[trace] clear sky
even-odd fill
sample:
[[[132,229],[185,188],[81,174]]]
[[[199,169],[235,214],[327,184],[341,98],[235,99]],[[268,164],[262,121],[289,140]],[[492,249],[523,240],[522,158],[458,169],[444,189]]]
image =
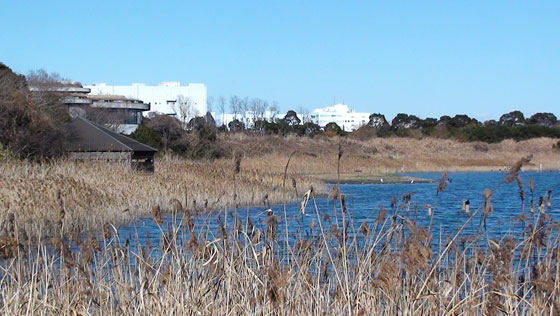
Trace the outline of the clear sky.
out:
[[[383,3],[371,1],[194,1],[3,1],[0,5],[0,60],[19,73],[41,68],[84,83],[129,84],[136,81],[154,85],[161,81],[201,82],[207,84],[209,97],[240,95],[278,101],[281,110],[322,107],[343,101],[358,111],[381,112],[390,119],[400,112],[422,116],[465,114],[484,120],[518,109],[527,115],[545,111],[560,115],[560,1],[416,1],[387,1]]]

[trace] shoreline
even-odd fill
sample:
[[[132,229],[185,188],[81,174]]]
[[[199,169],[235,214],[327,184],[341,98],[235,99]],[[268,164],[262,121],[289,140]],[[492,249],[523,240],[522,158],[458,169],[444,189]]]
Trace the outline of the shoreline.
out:
[[[391,174],[361,174],[358,173],[354,174],[341,174],[339,180],[337,175],[311,175],[322,181],[327,184],[336,184],[340,182],[340,184],[403,184],[426,183],[432,183],[436,182],[435,180],[418,177],[409,176],[405,175]]]

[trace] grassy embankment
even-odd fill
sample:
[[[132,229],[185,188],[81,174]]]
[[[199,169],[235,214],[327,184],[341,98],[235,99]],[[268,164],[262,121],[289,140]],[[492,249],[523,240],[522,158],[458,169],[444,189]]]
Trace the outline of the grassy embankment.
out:
[[[241,148],[253,158],[247,161],[249,167],[255,169],[267,168],[269,170],[282,171],[283,163],[292,152],[296,152],[290,166],[291,173],[310,175],[317,178],[333,180],[337,178],[337,161],[338,143],[342,145],[343,155],[340,165],[341,179],[362,179],[366,181],[376,182],[381,177],[385,177],[389,174],[408,172],[477,171],[503,171],[520,157],[533,154],[533,158],[530,164],[524,166],[524,170],[549,170],[560,170],[560,150],[552,147],[558,139],[540,138],[517,142],[508,140],[495,144],[477,143],[469,143],[433,138],[416,139],[406,138],[375,138],[368,141],[360,141],[347,138],[297,138],[293,137],[283,138],[262,136],[254,139],[242,134],[224,135],[221,141],[232,148]]]

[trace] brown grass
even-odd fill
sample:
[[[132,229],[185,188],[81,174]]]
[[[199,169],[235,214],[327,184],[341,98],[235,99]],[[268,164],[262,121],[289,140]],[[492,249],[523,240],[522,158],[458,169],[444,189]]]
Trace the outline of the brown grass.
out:
[[[69,238],[54,237],[49,244],[34,245],[26,243],[0,262],[2,269],[0,283],[0,311],[4,315],[251,315],[559,315],[560,273],[558,225],[544,214],[524,218],[529,226],[518,241],[507,235],[495,240],[484,239],[484,232],[474,235],[462,235],[462,229],[474,220],[480,208],[471,215],[452,238],[438,241],[439,251],[434,250],[433,234],[407,217],[403,205],[393,205],[393,216],[385,218],[380,214],[375,223],[361,225],[358,230],[344,224],[353,221],[341,202],[335,209],[339,220],[326,219],[316,207],[309,207],[316,225],[296,228],[297,240],[285,242],[284,224],[274,215],[268,215],[264,226],[256,227],[246,218],[228,228],[220,227],[216,240],[201,232],[210,229],[202,224],[182,230],[177,227],[161,227],[160,254],[154,252],[156,245],[144,244],[131,249],[114,234],[105,235],[101,241],[92,236],[80,243],[80,251],[70,251]]]
[[[269,203],[279,203],[285,199],[292,200],[297,196],[291,185],[282,188],[283,172],[265,169],[247,169],[245,165],[240,166],[240,172],[233,177],[237,165],[231,160],[220,160],[212,162],[196,162],[170,157],[164,157],[156,161],[156,172],[152,175],[134,172],[126,165],[96,161],[83,163],[63,160],[45,164],[38,164],[5,159],[0,165],[0,222],[4,222],[9,213],[15,214],[20,228],[30,236],[37,236],[39,231],[43,229],[42,235],[52,236],[75,231],[85,232],[102,227],[105,223],[120,224],[129,222],[141,216],[149,216],[153,208],[161,208],[161,212],[169,212],[174,209],[180,208],[194,213],[229,207],[261,204],[266,194]],[[301,192],[306,192],[312,184],[316,191],[321,191],[324,185],[308,176],[292,175]],[[235,182],[236,196],[232,196]]]
[[[250,136],[242,134],[223,135],[221,140],[231,148],[242,148],[251,158],[247,163],[247,168],[258,169],[265,167],[279,170],[283,167],[282,163],[293,150],[297,153],[292,165],[292,171],[308,174],[332,174],[336,169],[336,158],[339,142],[344,152],[344,158],[341,162],[341,173],[346,174],[358,173],[367,174],[380,174],[404,172],[478,171],[487,171],[504,170],[522,156],[533,155],[532,163],[525,166],[526,170],[537,170],[542,163],[543,170],[560,169],[560,155],[552,146],[558,140],[547,138],[539,138],[518,142],[507,140],[496,144],[468,143],[432,138],[417,139],[407,138],[375,138],[368,141],[362,141],[345,138],[309,138],[266,136]]]
[[[454,236],[434,243],[434,231],[419,226],[408,215],[409,200],[392,201],[390,210],[381,209],[372,213],[373,223],[356,223],[345,209],[344,192],[335,187],[331,195],[335,206],[333,219],[316,208],[314,190],[307,194],[308,214],[314,218],[308,227],[298,226],[299,221],[268,213],[262,225],[255,225],[249,218],[239,219],[232,225],[219,224],[214,236],[203,233],[211,228],[191,219],[200,212],[238,205],[275,203],[294,198],[312,185],[320,187],[302,168],[307,165],[311,174],[329,166],[337,166],[340,148],[330,148],[334,140],[322,140],[307,151],[302,148],[296,151],[285,174],[287,159],[295,149],[290,147],[262,155],[249,151],[242,159],[193,162],[168,157],[158,160],[155,175],[135,174],[126,166],[101,162],[79,163],[63,161],[40,165],[6,159],[1,164],[0,200],[2,229],[0,235],[0,312],[4,315],[387,315],[560,315],[560,254],[558,224],[544,213],[546,202],[534,214],[524,213],[519,217],[526,227],[518,241],[506,233],[496,240],[489,240],[482,228],[477,235],[464,235],[463,228],[492,211],[491,196],[496,189],[484,193],[485,202],[476,209]],[[162,214],[166,209],[181,219],[180,227],[160,225],[160,245],[146,244],[131,248],[128,241],[121,241],[111,223],[123,223],[140,216],[151,216],[157,224],[165,224]],[[375,168],[384,161],[368,159],[356,155],[363,150],[344,142],[341,169],[352,167],[348,160]],[[510,181],[528,161],[514,162],[535,144],[528,143],[511,163],[512,167],[503,182]],[[546,157],[546,148],[533,151],[533,160]],[[437,194],[445,194],[445,185],[438,185]],[[395,154],[401,145],[396,141],[391,150]],[[511,145],[501,156],[513,155]],[[430,141],[421,140],[414,145],[430,145]],[[97,232],[86,237],[75,232]],[[295,231],[286,231],[288,225],[297,225]],[[423,152],[415,146],[410,152]],[[314,156],[313,150],[325,150]],[[72,250],[70,244],[78,246],[79,250]]]
[[[311,138],[247,135],[239,133],[223,135],[220,141],[227,147],[237,152],[234,159],[222,159],[214,161],[189,161],[172,157],[164,157],[156,160],[156,172],[152,175],[132,172],[127,166],[114,163],[96,162],[79,163],[63,160],[42,164],[23,162],[5,157],[0,160],[0,223],[10,213],[16,214],[20,229],[32,237],[41,229],[49,230],[48,235],[55,235],[61,232],[88,231],[102,227],[106,223],[121,224],[149,214],[153,207],[159,206],[164,213],[178,207],[198,211],[246,205],[262,205],[266,194],[266,203],[275,204],[287,199],[292,200],[313,186],[318,193],[324,193],[324,186],[319,178],[337,178],[339,144],[344,155],[340,162],[340,173],[350,177],[357,175],[361,178],[385,173],[402,172],[456,170],[504,170],[521,156],[533,155],[532,162],[523,167],[527,169],[536,168],[553,169],[560,168],[560,158],[552,146],[557,140],[542,138],[519,142],[507,141],[497,144],[485,145],[482,152],[478,143],[462,143],[450,140],[433,139],[377,138],[365,142],[342,138]]]

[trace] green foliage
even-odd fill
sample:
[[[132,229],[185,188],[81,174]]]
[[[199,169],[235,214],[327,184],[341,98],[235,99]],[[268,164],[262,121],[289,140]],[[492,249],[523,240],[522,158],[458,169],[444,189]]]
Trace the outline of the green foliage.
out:
[[[307,122],[303,124],[303,134],[307,136],[313,136],[321,133],[321,128],[319,125],[312,122]]]
[[[342,134],[342,130],[335,122],[331,122],[327,124],[324,129],[325,133],[329,136],[341,135]]]
[[[374,113],[369,116],[369,120],[368,125],[375,128],[380,128],[389,125],[384,115],[383,115],[379,113]]]
[[[447,115],[442,115],[444,116],[441,116],[438,122],[439,125],[447,126],[451,120],[451,117]]]
[[[288,124],[292,126],[298,125],[302,122],[301,121],[297,115],[296,111],[290,110],[286,113],[284,119]]]
[[[420,126],[420,121],[421,121],[417,116],[413,115],[408,115],[404,113],[398,113],[392,121],[392,126],[394,130],[413,128],[411,129],[419,128]]]
[[[245,130],[245,124],[239,120],[237,119],[232,120],[234,121],[229,122],[228,127],[230,131],[240,131]]]
[[[476,121],[476,120],[473,119],[466,115],[456,115],[448,121],[448,125],[451,127],[456,128],[462,128]]]
[[[206,125],[206,121],[204,117],[199,116],[192,118],[187,124],[187,129],[197,131],[205,127]]]
[[[419,125],[422,129],[431,128],[437,126],[438,122],[438,120],[434,118],[427,118],[423,120],[420,120]]]
[[[150,119],[146,119],[131,136],[135,139],[166,152],[170,152],[186,158],[197,159],[215,159],[228,155],[220,146],[217,140],[217,130],[212,124],[208,124],[208,120],[203,117],[193,121],[191,119],[191,127],[192,131],[188,132],[182,128],[181,123],[175,117],[163,115],[157,115]],[[204,119],[204,125],[200,122]]]
[[[279,134],[280,128],[278,124],[274,122],[265,122],[264,125],[263,129],[265,133],[271,135],[275,135]]]
[[[499,122],[501,125],[514,126],[524,125],[525,121],[525,119],[524,114],[520,111],[513,111],[508,113],[504,114],[500,117]]]
[[[134,133],[129,136],[138,141],[160,150],[163,149],[163,145],[161,135],[153,129],[149,127],[144,124],[141,124]]]
[[[198,137],[203,140],[211,142],[215,142],[217,138],[217,134],[215,128],[212,128],[208,126],[204,126],[197,130]]]
[[[481,141],[489,143],[495,143],[507,139],[513,139],[517,141],[540,137],[545,137],[560,138],[560,128],[550,128],[545,126],[533,125],[521,125],[519,126],[492,124],[481,126],[476,126],[465,131],[468,136],[468,140],[473,141]]]
[[[558,121],[556,116],[552,113],[536,113],[528,119],[528,123],[531,124],[539,125],[543,126],[552,127],[557,124]]]

